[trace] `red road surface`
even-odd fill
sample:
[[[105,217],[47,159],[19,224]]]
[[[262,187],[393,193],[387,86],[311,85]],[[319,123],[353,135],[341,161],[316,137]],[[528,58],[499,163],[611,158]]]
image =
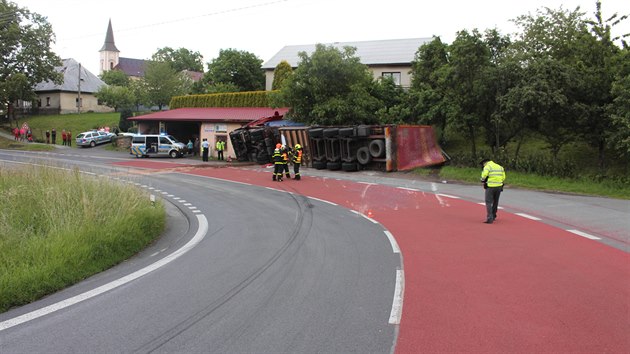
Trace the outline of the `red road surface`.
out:
[[[396,353],[450,352],[553,352],[630,353],[630,255],[619,250],[548,225],[503,212],[493,225],[484,225],[485,207],[471,202],[425,193],[391,187],[307,176],[301,181],[272,182],[270,169],[251,170],[232,168],[190,168],[185,173],[273,187],[330,201],[370,216],[378,221],[394,235],[401,249],[404,263],[405,281],[403,312]],[[181,171],[183,165],[142,160],[116,164],[154,169],[177,168]]]

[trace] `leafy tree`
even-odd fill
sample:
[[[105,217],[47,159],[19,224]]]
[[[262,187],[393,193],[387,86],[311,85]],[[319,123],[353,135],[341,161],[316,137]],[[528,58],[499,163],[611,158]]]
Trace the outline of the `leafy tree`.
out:
[[[261,67],[263,61],[251,53],[232,49],[224,49],[220,51],[219,56],[207,64],[208,70],[204,76],[204,80],[208,85],[227,84],[232,84],[238,87],[240,91],[256,91],[264,89],[265,78],[264,73]]]
[[[133,123],[128,120],[128,118],[133,117],[133,113],[128,109],[126,109],[121,112],[120,117],[119,124],[118,126],[121,131],[126,132],[133,126]]]
[[[154,105],[158,106],[160,110],[169,103],[173,96],[183,95],[189,92],[192,83],[189,77],[182,73],[174,70],[169,63],[165,62],[152,61],[148,63],[145,71],[144,82],[146,89],[148,103]]]
[[[377,117],[375,113],[381,105],[380,101],[371,95],[373,84],[372,75],[364,64],[360,63],[360,59],[355,55],[356,49],[352,47],[346,47],[342,50],[329,46],[318,44],[310,57],[304,52],[299,52],[300,62],[293,74],[282,88],[280,96],[283,104],[291,108],[290,115],[293,120],[316,125],[371,124],[377,122]]]
[[[176,72],[180,72],[186,70],[190,71],[203,72],[203,56],[198,52],[194,52],[185,48],[174,49],[169,47],[159,48],[156,53],[153,54],[152,59],[154,61],[168,62]]]
[[[459,31],[455,40],[450,47],[449,67],[446,76],[448,78],[447,85],[453,105],[453,125],[458,131],[464,134],[471,144],[472,159],[477,160],[476,138],[478,129],[482,124],[485,118],[489,118],[489,106],[493,106],[494,96],[488,97],[486,74],[490,65],[490,50],[484,42],[481,33],[474,29],[473,32]]]
[[[99,91],[95,93],[95,96],[107,106],[113,108],[116,112],[120,109],[129,109],[134,106],[135,98],[132,91],[129,87],[120,86],[108,85],[106,86],[102,86]]]
[[[52,27],[47,21],[45,17],[21,7],[14,3],[6,0],[0,0],[0,56],[2,61],[0,65],[0,106],[7,107],[18,99],[31,100],[34,96],[33,88],[37,83],[50,80],[60,84],[62,77],[54,68],[61,65],[61,60],[50,48],[55,39]]]
[[[128,76],[124,72],[120,70],[109,70],[103,72],[100,76],[101,80],[109,85],[120,86],[126,87],[129,86],[130,80]]]
[[[449,49],[448,45],[444,44],[439,37],[434,37],[432,41],[421,46],[416,53],[412,65],[411,75],[412,77],[409,101],[408,105],[411,109],[412,120],[407,123],[416,123],[434,125],[438,127],[438,138],[441,143],[445,143],[445,133],[449,117],[452,117],[455,111],[448,93],[447,77],[449,60],[448,62]]]
[[[293,74],[293,70],[291,66],[287,61],[283,60],[278,64],[274,70],[274,79],[272,85],[272,90],[277,90],[281,88],[289,77]]]
[[[216,93],[224,93],[235,92],[239,92],[239,87],[232,83],[219,83],[211,85],[210,85],[205,88],[205,92],[203,92],[209,94]]]
[[[608,110],[611,115],[613,129],[609,132],[608,139],[608,144],[617,151],[620,157],[625,158],[627,162],[630,157],[630,47],[625,47],[615,58],[616,77],[611,90],[613,100]]]
[[[135,107],[135,111],[139,111],[141,105],[149,105],[149,102],[147,86],[145,80],[131,80],[129,85],[129,89],[133,98],[133,104]]]

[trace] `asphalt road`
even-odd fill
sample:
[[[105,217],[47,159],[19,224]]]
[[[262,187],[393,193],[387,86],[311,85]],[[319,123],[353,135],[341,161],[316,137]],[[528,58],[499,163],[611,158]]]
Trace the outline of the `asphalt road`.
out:
[[[156,245],[122,265],[36,303],[0,315],[0,353],[45,352],[349,352],[487,351],[622,351],[630,348],[627,334],[630,329],[628,269],[628,201],[505,189],[499,221],[493,225],[480,224],[484,216],[479,187],[418,180],[403,173],[385,174],[375,172],[341,173],[304,169],[305,180],[272,184],[269,171],[256,165],[233,168],[199,168],[199,160],[139,159],[99,149],[62,149],[52,153],[0,152],[1,167],[22,162],[81,166],[82,170],[121,179],[162,197],[169,204],[170,229]],[[207,231],[187,253],[160,268],[116,288],[50,314],[3,329],[2,324],[142,270],[197,240],[205,217]],[[401,317],[396,317],[396,288],[403,270],[404,300]],[[397,254],[384,229],[399,242],[402,256]]]

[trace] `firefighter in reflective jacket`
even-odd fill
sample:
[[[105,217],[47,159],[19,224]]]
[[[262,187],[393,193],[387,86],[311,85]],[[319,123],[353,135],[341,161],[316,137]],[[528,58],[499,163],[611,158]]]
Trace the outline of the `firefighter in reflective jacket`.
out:
[[[294,152],[292,158],[292,159],[294,166],[294,174],[295,180],[299,180],[301,179],[300,172],[300,167],[302,160],[302,148],[300,144],[296,144],[294,147]]]
[[[289,153],[285,145],[281,145],[282,163],[283,163],[282,170],[286,175],[286,178],[290,179],[291,177],[289,170],[288,164],[289,160]]]
[[[282,181],[283,171],[283,159],[281,151],[281,144],[277,144],[273,154],[272,156],[272,160],[274,164],[274,170],[272,180],[275,181]]]
[[[500,194],[503,190],[504,181],[506,177],[504,169],[502,166],[488,159],[483,159],[480,164],[484,167],[481,174],[481,182],[484,183],[485,195],[485,201],[487,214],[485,223],[492,224],[497,217],[497,212]]]

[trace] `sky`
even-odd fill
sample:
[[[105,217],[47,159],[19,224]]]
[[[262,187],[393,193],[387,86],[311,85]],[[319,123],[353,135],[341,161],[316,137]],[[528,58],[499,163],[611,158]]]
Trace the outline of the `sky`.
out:
[[[578,7],[590,17],[594,19],[595,0],[489,0],[469,1],[441,0],[437,1],[405,0],[370,1],[362,0],[184,0],[173,1],[118,0],[8,0],[46,17],[57,37],[52,49],[63,59],[73,58],[94,74],[99,75],[99,51],[104,43],[108,22],[111,18],[115,42],[122,58],[149,59],[159,48],[170,47],[174,49],[184,48],[202,54],[204,65],[217,57],[221,49],[234,49],[252,53],[265,62],[270,59],[285,46],[291,45],[395,39],[440,37],[446,43],[453,42],[457,31],[478,29],[482,31],[496,27],[501,34],[511,34],[519,29],[510,21],[521,15],[534,14],[542,8],[573,10]],[[602,0],[602,11],[605,18],[615,13],[630,14],[630,2],[626,0]],[[621,25],[613,28],[613,36],[630,32],[630,19]]]

